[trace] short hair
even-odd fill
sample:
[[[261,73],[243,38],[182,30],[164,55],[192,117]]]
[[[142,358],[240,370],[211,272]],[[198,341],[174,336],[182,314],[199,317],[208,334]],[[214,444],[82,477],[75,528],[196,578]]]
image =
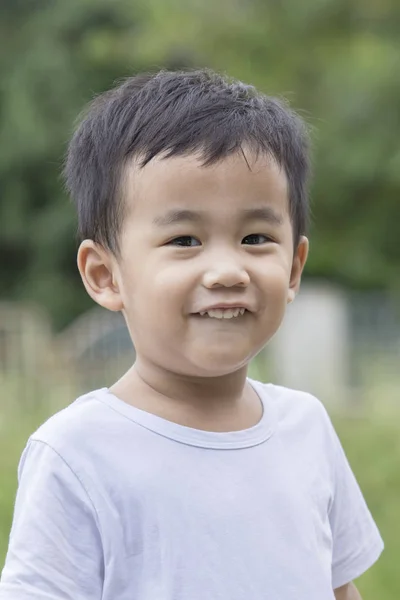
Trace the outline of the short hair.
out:
[[[159,155],[166,157],[199,153],[204,167],[213,164],[246,147],[255,152],[270,155],[284,171],[288,179],[289,205],[295,246],[307,229],[308,219],[309,137],[305,122],[282,100],[264,95],[251,86],[205,69],[186,71],[162,71],[155,73],[144,73],[124,80],[120,85],[98,96],[90,103],[73,136],[68,149],[64,171],[67,189],[76,205],[78,216],[78,234],[81,239],[90,238],[118,255],[119,249],[118,238],[124,218],[123,169],[130,159],[136,157],[140,168]]]

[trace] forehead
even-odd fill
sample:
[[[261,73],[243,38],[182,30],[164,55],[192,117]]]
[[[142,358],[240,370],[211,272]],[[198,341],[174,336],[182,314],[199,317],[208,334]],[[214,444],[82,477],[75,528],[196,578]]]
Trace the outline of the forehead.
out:
[[[250,152],[233,154],[209,166],[204,166],[202,158],[195,155],[170,157],[171,158],[156,157],[143,168],[138,167],[134,162],[127,166],[125,177],[125,198],[127,212],[135,215],[153,214],[171,208],[215,209],[224,207],[229,210],[242,209],[248,206],[272,206],[284,216],[288,214],[288,182],[284,171],[271,157],[264,155],[256,156]]]

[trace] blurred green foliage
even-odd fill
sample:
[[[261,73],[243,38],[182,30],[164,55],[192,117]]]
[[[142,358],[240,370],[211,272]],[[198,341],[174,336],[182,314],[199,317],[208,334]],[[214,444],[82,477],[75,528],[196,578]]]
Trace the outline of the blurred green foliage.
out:
[[[398,227],[400,219],[400,151],[399,147],[400,65],[400,3],[396,0],[284,0],[277,2],[262,0],[235,1],[153,0],[37,0],[0,0],[0,274],[3,297],[34,301],[49,308],[56,326],[61,327],[90,304],[78,279],[75,263],[75,215],[65,196],[60,177],[63,156],[75,119],[86,102],[95,94],[111,86],[115,80],[148,68],[209,66],[254,84],[267,93],[286,96],[312,127],[315,152],[315,180],[312,191],[314,222],[308,275],[328,277],[358,288],[379,287],[397,291],[400,287],[400,249]]]

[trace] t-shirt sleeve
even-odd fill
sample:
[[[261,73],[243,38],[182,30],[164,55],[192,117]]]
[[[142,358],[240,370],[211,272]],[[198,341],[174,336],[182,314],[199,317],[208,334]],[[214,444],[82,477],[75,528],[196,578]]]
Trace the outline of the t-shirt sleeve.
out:
[[[329,514],[333,544],[332,571],[332,584],[334,589],[342,586],[357,578],[373,565],[380,555],[384,547],[382,539],[351,468],[336,432],[331,424],[331,433],[333,440],[334,483],[334,492]]]
[[[30,441],[21,458],[19,469],[19,482],[7,556],[0,582],[0,600],[100,600],[102,594],[103,560],[101,539],[94,508],[81,482],[61,457],[48,445],[39,441]]]

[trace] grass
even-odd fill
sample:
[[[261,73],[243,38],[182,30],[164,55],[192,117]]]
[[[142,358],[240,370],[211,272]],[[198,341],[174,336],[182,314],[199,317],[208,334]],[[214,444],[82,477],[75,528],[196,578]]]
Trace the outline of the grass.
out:
[[[400,596],[400,529],[399,520],[400,494],[400,408],[390,414],[386,411],[382,414],[372,410],[361,418],[352,418],[336,415],[333,420],[353,469],[384,539],[386,548],[379,562],[356,582],[364,600],[394,600]],[[45,398],[40,404],[36,403],[35,411],[32,404],[26,408],[3,407],[0,411],[0,565],[3,564],[7,548],[17,482],[16,471],[21,452],[29,436],[48,415],[62,405],[64,401],[57,404]]]
[[[346,453],[385,543],[385,549],[379,561],[356,582],[364,600],[394,600],[400,597],[400,574],[398,566],[400,559],[400,525],[399,521],[400,491],[400,410],[390,418],[374,416],[361,419],[347,419],[342,417],[333,419]]]

